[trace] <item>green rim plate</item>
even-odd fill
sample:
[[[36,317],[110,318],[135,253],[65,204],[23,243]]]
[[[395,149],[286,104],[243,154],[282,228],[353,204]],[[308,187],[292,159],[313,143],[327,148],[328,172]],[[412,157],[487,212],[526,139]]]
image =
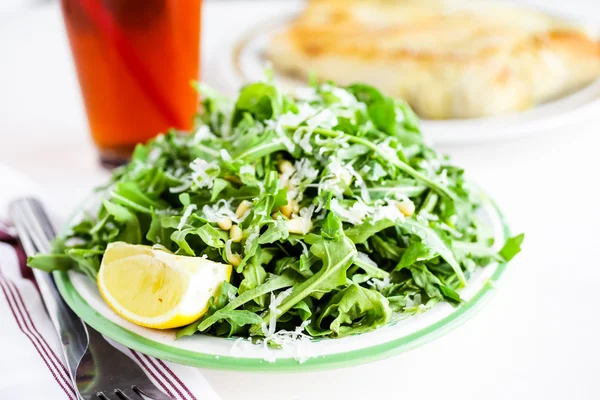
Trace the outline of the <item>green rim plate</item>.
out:
[[[90,306],[74,286],[67,272],[55,271],[54,276],[58,288],[68,305],[89,325],[106,336],[125,346],[148,355],[173,362],[198,367],[232,370],[282,372],[290,372],[311,371],[346,367],[373,361],[413,349],[440,337],[463,323],[478,311],[493,292],[494,282],[498,281],[506,269],[506,263],[497,264],[495,271],[479,291],[449,315],[424,328],[397,339],[378,344],[344,352],[318,356],[301,363],[291,358],[285,358],[270,362],[260,359],[207,354],[184,349],[157,342],[133,332],[111,321]],[[496,204],[490,199],[491,208],[495,210],[502,225],[502,230],[505,240],[510,237],[510,231],[504,216]]]

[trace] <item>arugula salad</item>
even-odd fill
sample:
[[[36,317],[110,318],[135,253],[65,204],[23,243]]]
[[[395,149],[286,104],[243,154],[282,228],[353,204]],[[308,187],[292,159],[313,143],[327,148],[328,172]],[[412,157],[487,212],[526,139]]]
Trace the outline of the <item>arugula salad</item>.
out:
[[[182,135],[172,131],[136,148],[130,163],[114,172],[111,182],[102,189],[102,203],[53,242],[53,253],[30,258],[30,265],[48,271],[74,269],[95,279],[107,244],[117,241],[158,246],[176,254],[206,258],[234,266],[230,282],[223,282],[219,295],[210,300],[208,312],[199,320],[179,330],[178,338],[199,332],[224,337],[257,337],[277,342],[278,332],[293,332],[311,337],[339,337],[367,332],[387,324],[394,316],[420,313],[443,301],[458,307],[462,302],[460,292],[476,269],[494,262],[507,262],[519,252],[523,234],[494,245],[492,232],[477,213],[486,196],[466,180],[462,170],[428,146],[419,130],[419,121],[406,103],[388,98],[372,87],[358,84],[343,88],[330,83],[299,89],[288,95],[268,81],[247,85],[234,101],[201,84],[197,87],[203,99],[194,134]]]

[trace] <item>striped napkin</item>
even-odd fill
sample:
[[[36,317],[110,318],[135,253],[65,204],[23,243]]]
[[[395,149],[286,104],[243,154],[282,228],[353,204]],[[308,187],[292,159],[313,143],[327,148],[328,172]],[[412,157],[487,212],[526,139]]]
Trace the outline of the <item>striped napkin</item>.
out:
[[[10,226],[0,222],[0,339],[0,352],[2,361],[0,365],[0,399],[78,399],[69,377],[57,336],[42,303],[32,272],[25,264],[26,257],[19,243],[11,234]],[[183,366],[160,360],[141,353],[117,346],[132,357],[142,368],[153,382],[168,395],[179,400],[215,400],[219,398],[203,377],[198,369]]]
[[[69,376],[57,335],[44,307],[32,272],[26,265],[26,258],[10,224],[0,221],[0,399],[12,400],[29,399],[62,400],[76,400],[78,397]],[[220,399],[202,375],[199,369],[180,365],[157,359],[135,351],[130,350],[111,342],[137,362],[156,386],[172,397],[179,400],[216,400]],[[5,187],[5,175],[0,174],[2,178],[0,184]],[[6,192],[0,194],[4,198]]]

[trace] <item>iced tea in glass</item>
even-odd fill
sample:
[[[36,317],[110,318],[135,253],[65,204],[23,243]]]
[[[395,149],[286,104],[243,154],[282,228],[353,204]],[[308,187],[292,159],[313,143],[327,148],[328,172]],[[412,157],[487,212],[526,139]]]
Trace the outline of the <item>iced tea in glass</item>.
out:
[[[119,164],[126,161],[135,145],[171,128],[190,130],[198,102],[197,94],[189,82],[199,77],[199,44],[201,13],[201,0],[61,0],[64,20],[72,51],[93,139],[99,149],[102,162],[106,164]]]

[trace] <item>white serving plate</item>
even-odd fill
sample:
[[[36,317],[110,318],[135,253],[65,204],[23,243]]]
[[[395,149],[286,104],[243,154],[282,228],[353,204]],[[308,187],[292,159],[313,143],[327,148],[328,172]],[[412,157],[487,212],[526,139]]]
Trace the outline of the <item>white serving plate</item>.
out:
[[[584,88],[554,100],[523,111],[499,116],[467,119],[430,120],[421,119],[422,134],[436,145],[453,145],[513,138],[525,135],[545,132],[558,129],[594,117],[600,110],[600,78]],[[271,18],[242,30],[238,28],[234,38],[218,49],[213,60],[213,66],[218,65],[220,77],[228,91],[234,92],[247,83],[264,78],[265,69],[271,65],[265,54],[268,44],[273,36],[288,25],[297,16],[298,10],[291,11],[287,8],[282,10],[282,15],[275,20]],[[307,83],[303,80],[279,73],[275,70],[274,80],[279,85],[290,90]],[[596,36],[600,30],[589,23],[583,24]]]

